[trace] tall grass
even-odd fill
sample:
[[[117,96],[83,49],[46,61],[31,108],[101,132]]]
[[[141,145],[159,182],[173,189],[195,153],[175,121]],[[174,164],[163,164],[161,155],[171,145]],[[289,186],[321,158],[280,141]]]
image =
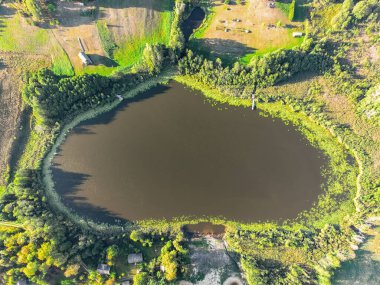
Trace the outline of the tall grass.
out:
[[[0,49],[1,51],[37,54],[43,54],[51,57],[52,63],[52,70],[58,75],[74,75],[74,71],[68,56],[55,38],[53,33],[51,31],[31,26],[18,14],[8,19],[2,19],[4,26],[2,31],[0,31]]]
[[[5,18],[1,19],[2,24],[3,26],[0,32],[0,51],[19,52],[36,53],[41,54],[44,49],[49,41],[49,34],[47,30],[46,30],[31,26],[25,22],[21,15],[17,14],[10,18]]]
[[[172,18],[172,11],[165,11],[161,12],[159,24],[152,32],[141,35],[143,36],[132,37],[126,40],[114,53],[114,58],[120,66],[125,67],[129,67],[137,63],[141,60],[144,49],[147,43],[152,44],[163,44],[167,46],[169,43],[171,26]]]
[[[112,58],[113,52],[116,47],[116,45],[112,38],[106,22],[102,20],[100,20],[96,22],[96,24],[97,30],[100,38],[103,49],[106,55],[110,58]]]
[[[55,38],[52,38],[51,43],[51,49],[50,49],[52,61],[52,69],[55,74],[60,75],[73,76],[74,74],[74,70],[70,60],[66,52],[65,51]]]

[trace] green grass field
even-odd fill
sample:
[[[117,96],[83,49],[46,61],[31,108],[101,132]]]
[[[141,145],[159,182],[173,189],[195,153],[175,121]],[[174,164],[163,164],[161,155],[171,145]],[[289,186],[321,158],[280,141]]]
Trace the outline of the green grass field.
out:
[[[52,68],[55,73],[59,75],[73,75],[74,73],[71,63],[67,55],[53,35],[51,31],[33,26],[27,23],[26,19],[22,18],[19,14],[16,14],[8,18],[3,17],[0,20],[3,27],[0,33],[0,50],[6,52],[14,52],[32,54],[43,54],[52,58]]]
[[[127,41],[118,48],[114,53],[114,59],[120,66],[125,67],[129,67],[139,62],[142,56],[143,51],[147,43],[152,44],[158,44],[160,43],[165,45],[169,44],[171,22],[172,22],[172,11],[163,11],[161,15],[160,23],[156,29],[152,32],[139,37],[127,39]]]

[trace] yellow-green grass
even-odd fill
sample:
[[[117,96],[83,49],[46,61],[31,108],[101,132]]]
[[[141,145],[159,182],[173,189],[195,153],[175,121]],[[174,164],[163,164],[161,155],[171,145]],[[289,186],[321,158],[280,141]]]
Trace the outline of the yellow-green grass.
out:
[[[215,9],[213,5],[212,7],[210,7],[206,10],[206,14],[205,18],[202,23],[200,27],[195,31],[191,37],[196,39],[200,39],[203,38],[205,33],[209,27],[215,16]]]
[[[77,70],[77,74],[98,74],[104,76],[109,76],[118,71],[122,69],[121,67],[110,67],[102,65],[88,65],[90,66],[86,66],[82,69],[78,71]]]
[[[254,56],[262,56],[268,53],[270,53],[280,49],[290,49],[301,45],[304,39],[304,35],[303,37],[295,38],[291,34],[296,30],[292,29],[288,29],[287,31],[288,35],[288,41],[286,45],[276,46],[271,46],[269,43],[266,48],[260,49],[252,53],[247,54],[240,58],[240,62],[244,64],[248,64]]]
[[[160,22],[156,29],[151,32],[139,37],[134,37],[128,39],[115,50],[114,55],[114,60],[122,67],[129,67],[137,63],[141,60],[144,48],[145,48],[146,44],[161,44],[168,45],[170,36],[170,31],[172,20],[172,11],[162,11],[160,17]]]
[[[54,72],[60,75],[72,75],[74,74],[72,66],[67,55],[53,35],[51,31],[30,25],[21,15],[16,14],[8,18],[2,18],[1,21],[3,27],[0,33],[0,50],[6,52],[14,52],[32,54],[43,54],[51,57],[52,63],[52,68]]]
[[[275,43],[271,40],[267,40],[260,38],[260,44],[255,47],[255,43],[251,43],[248,48],[242,47],[240,54],[235,52],[220,54],[216,55],[219,57],[226,63],[231,63],[237,60],[243,64],[248,64],[254,56],[261,56],[279,49],[290,49],[300,45],[303,41],[304,37],[298,38],[293,38],[292,33],[296,31],[300,31],[300,24],[299,20],[303,19],[306,14],[306,10],[303,0],[299,0],[297,4],[297,27],[289,28],[282,28],[281,36],[284,40],[280,43]],[[189,46],[196,51],[203,54],[207,57],[215,58],[216,56],[210,53],[210,48],[205,45],[202,40],[209,29],[217,14],[216,6],[205,7],[206,11],[206,17],[201,26],[191,35]],[[290,3],[286,3],[276,2],[277,7],[288,17]],[[247,34],[247,37],[251,37],[252,34]],[[257,32],[253,30],[253,35]],[[228,46],[225,47],[228,51]]]
[[[337,15],[338,11],[339,11],[342,4],[343,3],[337,3],[335,4],[331,4],[321,9],[317,10],[313,21],[315,21],[320,28],[328,29],[331,28],[331,21],[334,16]]]

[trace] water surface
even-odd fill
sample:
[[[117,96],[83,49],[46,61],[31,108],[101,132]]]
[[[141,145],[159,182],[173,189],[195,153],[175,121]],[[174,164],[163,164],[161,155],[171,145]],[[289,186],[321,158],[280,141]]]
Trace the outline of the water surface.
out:
[[[123,104],[116,109],[79,125],[69,134],[54,160],[53,175],[58,193],[62,196],[64,203],[83,215],[100,220],[110,220],[115,217],[133,220],[152,218],[169,218],[185,215],[202,215],[221,216],[246,222],[271,219],[293,218],[302,210],[309,209],[321,191],[322,178],[319,170],[325,161],[320,152],[314,148],[290,125],[285,125],[282,121],[259,116],[258,111],[253,111],[249,108],[233,107],[208,101],[201,93],[186,88],[178,83],[173,82],[166,86],[159,86]]]
[[[195,30],[199,28],[201,25],[205,17],[205,13],[202,8],[198,7],[197,7],[195,8],[194,8],[189,17],[183,22],[182,27],[183,34],[185,39],[188,40]]]

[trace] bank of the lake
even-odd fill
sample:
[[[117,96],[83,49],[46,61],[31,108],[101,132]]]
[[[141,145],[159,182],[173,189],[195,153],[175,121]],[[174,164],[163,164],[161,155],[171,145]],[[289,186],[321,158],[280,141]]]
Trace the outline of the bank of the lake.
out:
[[[326,160],[321,152],[311,146],[307,140],[290,124],[286,125],[279,119],[261,116],[250,108],[238,107],[218,103],[214,100],[206,100],[202,93],[175,82],[157,86],[131,100],[127,100],[111,111],[77,125],[67,136],[65,143],[61,145],[53,163],[53,175],[56,190],[66,204],[80,214],[96,220],[112,221],[116,219],[132,220],[159,219],[171,219],[183,216],[204,217],[218,217],[248,223],[256,221],[294,219],[299,212],[310,209],[321,193],[322,177],[320,168],[325,168]]]
[[[298,221],[304,223],[311,223],[317,227],[322,227],[327,223],[335,223],[339,224],[345,216],[360,212],[360,201],[358,201],[361,194],[361,178],[363,174],[363,156],[359,155],[358,151],[351,147],[350,137],[341,135],[334,129],[332,125],[329,126],[319,119],[318,114],[308,114],[302,110],[302,103],[289,101],[285,103],[284,98],[278,98],[274,95],[275,98],[256,100],[256,105],[259,111],[263,111],[267,115],[274,117],[293,124],[315,147],[320,149],[328,156],[329,162],[328,171],[326,175],[329,179],[324,191],[311,210],[300,213]],[[200,90],[208,97],[223,103],[227,103],[234,106],[243,106],[247,107],[251,106],[252,102],[251,98],[241,98],[225,95],[215,88],[212,88],[198,81],[190,76],[176,76],[175,80],[195,89]],[[342,192],[346,195],[343,201],[342,197]],[[353,158],[356,164],[351,164]]]

